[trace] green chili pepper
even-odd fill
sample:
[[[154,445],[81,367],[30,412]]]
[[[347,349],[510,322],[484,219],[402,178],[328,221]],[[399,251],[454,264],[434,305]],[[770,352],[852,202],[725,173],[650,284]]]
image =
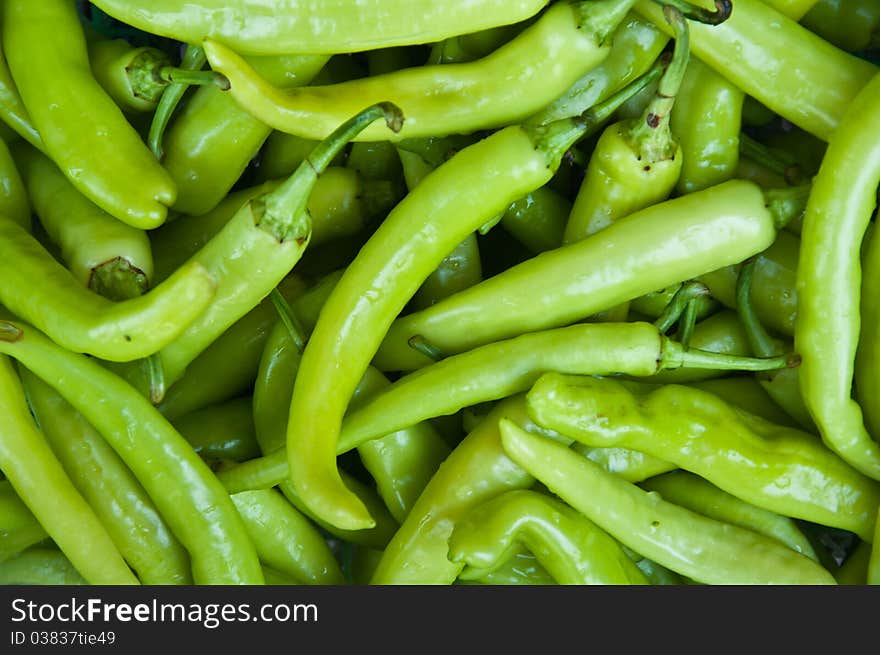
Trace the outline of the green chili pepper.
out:
[[[449,557],[453,562],[464,562],[468,566],[462,574],[470,576],[468,569],[477,569],[486,574],[509,557],[512,548],[522,542],[559,585],[612,584],[636,585],[648,583],[644,575],[616,541],[583,515],[550,496],[528,490],[511,490],[484,502],[471,509],[457,521],[449,540]]]
[[[560,444],[528,433],[511,420],[502,418],[499,427],[505,453],[551,489],[556,494],[623,544],[664,566],[693,580],[708,584],[834,584],[834,578],[820,565],[776,540],[736,526],[705,517],[661,499],[659,495],[643,491],[634,485],[606,472],[596,465]]]
[[[668,384],[646,394],[633,393],[614,380],[546,374],[532,388],[527,397],[530,414],[538,424],[593,446],[624,446],[664,459],[701,476],[727,492],[757,506],[785,515],[851,531],[871,541],[880,497],[880,485],[857,472],[809,434],[799,430],[771,424],[741,409],[734,409],[721,398],[698,389]]]
[[[43,152],[45,147],[39,133],[35,127],[21,98],[8,66],[5,54],[0,47],[0,119],[18,135]]]
[[[111,300],[123,300],[141,295],[149,288],[153,273],[153,260],[149,239],[145,231],[123,223],[104,211],[79,192],[57,166],[48,158],[35,149],[26,146],[15,149],[14,154],[35,212],[50,239],[59,246],[64,263],[82,285]]]
[[[190,559],[187,553],[138,481],[100,434],[52,388],[25,368],[21,373],[22,381],[31,410],[43,435],[74,484],[106,528],[120,552],[144,584],[191,584]]]
[[[167,207],[175,202],[176,186],[113,101],[95,81],[90,68],[85,38],[73,4],[64,0],[47,0],[36,5],[25,0],[13,0],[4,4],[3,21],[3,44],[9,67],[24,104],[43,141],[45,150],[77,189],[97,205],[120,220],[140,228],[155,228],[166,219]]]
[[[540,331],[475,348],[404,376],[362,406],[349,412],[343,422],[337,452],[344,452],[380,435],[404,428],[430,418],[453,413],[463,408],[528,390],[545,371],[565,372],[586,375],[628,374],[635,376],[652,376],[660,370],[674,368],[741,368],[786,367],[788,358],[783,357],[776,360],[752,360],[689,350],[661,335],[655,326],[645,323],[598,323],[574,325],[553,330]]]
[[[675,35],[675,53],[640,117],[616,122],[604,130],[591,154],[584,178],[574,202],[564,235],[564,244],[579,241],[605,228],[612,223],[634,212],[666,199],[674,189],[681,172],[682,160],[680,148],[670,129],[670,115],[689,61],[689,42],[687,21],[677,9],[666,7],[663,12]]]
[[[250,396],[242,396],[232,400],[198,409],[171,420],[172,425],[190,444],[196,453],[209,462],[218,460],[245,461],[260,455],[260,450],[255,435],[252,412],[252,400]]]
[[[334,126],[364,103],[388,100],[401,107],[407,118],[401,131],[395,134],[378,125],[367,129],[357,137],[363,141],[381,141],[465,133],[516,123],[537,112],[563,93],[587,71],[600,63],[610,52],[610,36],[636,0],[603,0],[571,4],[567,2],[554,3],[534,24],[527,27],[515,38],[489,55],[474,62],[419,66],[333,85],[281,91],[254,74],[243,58],[229,47],[208,39],[204,45],[211,66],[231,80],[230,94],[248,111],[277,130],[310,138],[324,138]]]
[[[0,563],[32,546],[47,539],[49,535],[18,495],[9,480],[0,480]]]
[[[659,493],[663,499],[713,519],[739,526],[778,540],[792,549],[818,562],[818,558],[810,542],[799,529],[796,522],[790,518],[753,505],[723,491],[703,478],[681,470],[663,474],[644,481],[639,486],[645,490]]]
[[[10,559],[3,561],[0,565],[0,585],[87,585],[88,581],[80,574],[63,553],[57,550],[46,548],[31,548]]]
[[[8,309],[47,333],[58,344],[72,351],[86,353],[111,361],[127,362],[151,355],[173,340],[207,308],[215,292],[215,282],[209,271],[200,262],[192,262],[183,266],[164,282],[142,296],[119,302],[113,302],[88,290],[29,234],[17,224],[10,221],[0,221],[0,241],[3,245],[3,256],[0,260],[0,277],[5,281],[0,287],[0,301]]]
[[[749,95],[760,101],[773,111],[817,137],[828,140],[856,96],[878,70],[875,66],[835,47],[782,13],[758,0],[737,0],[732,16],[721,25],[691,25],[691,46],[693,54]],[[636,10],[666,32],[672,31],[666,24],[659,6],[650,0],[641,0],[636,5]],[[768,25],[775,25],[773,30],[766,30]],[[706,0],[701,5],[711,4]]]
[[[343,583],[342,573],[331,550],[318,530],[277,491],[270,489],[266,490],[241,492],[231,496],[232,500],[243,519],[262,561],[278,571],[290,575],[306,584],[338,585]]]
[[[880,446],[865,429],[861,409],[852,396],[853,370],[859,335],[860,260],[857,254],[877,201],[876,192],[880,177],[880,75],[876,75],[853,102],[830,142],[819,172],[813,179],[801,235],[800,264],[797,273],[798,310],[794,333],[794,343],[803,360],[799,373],[803,399],[826,444],[854,467],[875,479],[880,479]]]
[[[469,572],[480,577],[471,579],[466,568],[459,576],[453,584],[513,585],[552,585],[557,584],[553,577],[542,567],[535,556],[522,547],[516,548],[509,557],[490,572],[476,571]]]
[[[507,457],[501,447],[498,419],[503,416],[512,416],[529,424],[522,397],[518,396],[501,402],[484,421],[459,444],[442,464],[423,491],[412,510],[386,547],[371,580],[371,584],[452,584],[463,568],[463,564],[450,561],[448,557],[448,540],[456,524],[468,510],[508,490],[530,488],[535,479]]]
[[[335,460],[336,443],[343,415],[352,393],[391,322],[444,257],[469,234],[510,205],[513,201],[548,182],[567,148],[593,126],[595,117],[566,119],[539,128],[507,127],[464,149],[433,171],[391,211],[347,268],[325,304],[304,352],[291,401],[287,448],[292,484],[315,514],[342,529],[370,528],[372,520],[357,500],[340,483]],[[327,371],[326,361],[346,362],[346,367]],[[455,295],[467,294],[482,284]]]
[[[317,5],[305,5],[297,0],[283,0],[268,7],[258,0],[240,0],[232,5],[218,0],[203,0],[197,4],[182,5],[174,0],[135,2],[128,0],[98,0],[93,4],[114,18],[144,31],[189,43],[199,43],[211,36],[246,54],[274,54],[291,52],[320,53],[356,52],[394,46],[437,42],[448,37],[526,20],[542,9],[548,0],[479,0],[475,2],[457,2],[441,6],[421,0],[386,2],[351,0],[326,0]]]
[[[734,177],[738,166],[742,108],[745,94],[736,86],[694,57],[689,61],[676,104],[671,115],[671,128],[681,147],[682,169],[675,189],[680,193],[690,193],[725,181]]]
[[[213,86],[205,86],[198,89],[174,118],[162,140],[162,164],[178,187],[178,197],[173,207],[176,211],[189,215],[201,215],[211,210],[226,196],[255,156],[272,129],[238,105],[228,92]],[[249,60],[260,72],[275,83],[293,86],[308,83],[327,62],[327,56],[289,55],[283,56],[253,58]]]
[[[801,24],[813,31],[835,45],[848,51],[855,52],[876,48],[880,42],[880,6],[872,0],[819,0],[803,17]]]
[[[784,411],[753,376],[732,376],[684,383],[690,386],[712,393],[722,398],[730,404],[743,409],[772,423],[792,427],[802,427],[788,413]]]
[[[13,357],[55,389],[106,439],[143,486],[178,539],[190,553],[195,584],[257,584],[263,581],[258,559],[239,517],[226,492],[209,469],[188,444],[142,395],[96,362],[56,345],[38,331],[23,324],[0,321],[0,351]],[[40,490],[44,497],[54,501],[57,495]],[[101,558],[100,569],[104,572],[108,563]],[[125,412],[119,412],[116,407],[125,407]],[[33,458],[21,457],[22,462]]]
[[[327,140],[318,145],[311,155],[290,178],[273,190],[248,200],[212,239],[188,260],[210,271],[217,283],[217,291],[211,303],[191,324],[159,353],[169,385],[180,378],[188,364],[227,328],[258,304],[291,270],[300,258],[311,237],[312,225],[308,212],[308,197],[317,179],[342,147],[367,125],[380,118],[394,127],[403,120],[399,110],[388,103],[371,106],[341,124]]]
[[[88,43],[88,52],[92,74],[108,95],[125,111],[145,112],[154,111],[165,89],[172,83],[180,83],[188,86],[212,84],[222,89],[229,89],[228,81],[216,71],[189,70],[173,66],[170,55],[157,48],[146,46],[135,47],[124,39],[96,39]]]
[[[451,354],[521,333],[568,324],[665,286],[688,280],[723,265],[736,263],[769,247],[778,231],[758,186],[738,179],[651,206],[620,220],[589,238],[545,253],[513,267],[427,309],[412,313],[393,322],[373,361],[379,370],[411,370],[430,361],[408,346],[409,337],[418,333],[445,353]],[[606,255],[610,251],[627,252],[626,262]]]
[[[26,230],[31,231],[31,204],[21,174],[5,141],[0,140],[0,216],[6,219],[10,219],[18,224]]]
[[[874,229],[865,238],[867,243],[862,262],[862,275],[859,306],[860,330],[857,347],[854,372],[854,384],[855,396],[863,413],[866,428],[871,436],[880,434],[880,406],[876,394],[880,380],[877,369],[880,343],[880,333],[877,322],[879,317],[877,296],[878,284],[880,280],[880,242]]]
[[[16,491],[46,531],[84,577],[92,584],[138,584],[138,580],[131,571],[104,526],[86,501],[76,489],[34,423],[26,402],[19,378],[8,358],[0,357],[0,441],[0,467]]]

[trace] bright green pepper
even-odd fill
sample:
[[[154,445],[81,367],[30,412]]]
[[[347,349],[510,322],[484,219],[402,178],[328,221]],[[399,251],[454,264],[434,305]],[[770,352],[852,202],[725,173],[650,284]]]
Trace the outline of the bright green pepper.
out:
[[[31,410],[43,435],[74,484],[93,509],[142,583],[151,585],[192,584],[189,555],[177,539],[153,502],[128,468],[101,435],[51,387],[26,369],[21,371],[22,381]]]
[[[61,551],[47,548],[31,548],[14,557],[0,563],[0,585],[73,585],[84,586],[89,583],[76,569]]]
[[[657,476],[642,482],[639,486],[645,490],[659,493],[663,499],[681,506],[713,519],[739,526],[778,540],[794,550],[816,561],[818,558],[810,542],[799,529],[796,522],[792,519],[755,506],[721,490],[703,478],[685,471],[674,471]]]
[[[703,477],[725,491],[755,505],[777,513],[855,532],[865,540],[872,540],[880,494],[880,485],[849,466],[812,436],[802,431],[772,424],[726,403],[723,399],[697,389],[669,384],[646,394],[633,393],[614,380],[546,374],[537,381],[527,396],[530,415],[541,425],[593,446],[623,446],[662,458]]]
[[[698,582],[709,584],[834,584],[834,578],[820,565],[776,540],[742,528],[705,517],[673,504],[609,473],[560,444],[543,437],[529,434],[513,421],[503,418],[499,427],[505,453],[551,489],[556,494],[626,546],[668,568]]]
[[[30,232],[31,226],[31,207],[27,192],[19,170],[6,142],[0,139],[0,216],[14,221]]]
[[[48,534],[18,495],[8,480],[0,480],[0,562],[9,559],[27,548],[48,538]]]
[[[92,584],[131,585],[138,583],[106,529],[87,502],[76,489],[33,421],[17,374],[8,358],[0,356],[0,447],[0,467],[15,490],[47,532],[84,577]]]
[[[557,2],[513,39],[482,59],[472,62],[419,66],[333,85],[284,90],[277,89],[250,70],[244,59],[229,47],[208,39],[204,45],[211,66],[231,80],[230,94],[245,108],[267,124],[280,131],[315,139],[322,139],[346,116],[365,104],[387,100],[401,107],[408,120],[398,134],[377,125],[364,131],[357,139],[364,141],[381,141],[469,133],[479,130],[497,128],[521,121],[540,110],[562,94],[586,72],[603,61],[610,51],[610,36],[632,7],[636,0],[602,0],[576,3]]]
[[[165,221],[168,207],[175,201],[177,190],[174,183],[115,104],[92,76],[83,30],[79,22],[74,4],[63,0],[45,0],[36,5],[25,0],[12,0],[3,4],[3,43],[10,71],[33,123],[42,138],[46,153],[52,158],[79,191],[108,213],[133,226],[146,229],[157,227]]]
[[[852,52],[868,50],[880,44],[880,6],[873,0],[819,0],[804,16],[801,21],[803,25],[837,46]]]
[[[560,247],[563,242],[564,230],[571,211],[572,203],[566,196],[549,186],[545,185],[512,203],[505,212],[500,222],[501,226],[535,254]]]
[[[250,396],[242,396],[225,402],[207,406],[185,414],[171,421],[176,430],[190,443],[196,453],[209,462],[220,460],[243,461],[260,456],[260,450],[256,439],[251,408],[252,401]]]
[[[577,585],[591,584],[608,585],[612,584],[635,585],[648,583],[644,575],[616,541],[586,517],[554,498],[534,491],[511,490],[484,502],[471,509],[457,521],[449,540],[449,558],[454,562],[463,562],[468,566],[462,573],[470,578],[474,574],[467,569],[478,569],[482,573],[488,573],[508,559],[512,550],[520,543],[530,551],[558,584]]]
[[[152,0],[148,2],[133,2],[129,0],[97,0],[94,4],[111,16],[145,31],[189,43],[200,43],[207,37],[213,37],[246,54],[274,54],[291,52],[320,53],[356,52],[400,45],[431,43],[453,36],[526,20],[547,5],[547,0],[484,0],[448,3],[441,6],[422,0],[397,0],[390,2],[351,0],[328,0],[306,3],[296,0],[281,0],[269,6],[259,0],[243,0],[232,5],[218,0],[203,0],[197,4],[181,3],[175,0]]]

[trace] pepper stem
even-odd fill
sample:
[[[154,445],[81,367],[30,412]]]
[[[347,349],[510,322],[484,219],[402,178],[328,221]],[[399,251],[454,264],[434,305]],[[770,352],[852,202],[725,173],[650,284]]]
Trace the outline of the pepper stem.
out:
[[[306,331],[299,320],[290,304],[276,286],[270,293],[270,298],[281,320],[287,329],[292,341],[300,354],[304,351],[306,339]]]
[[[191,70],[181,67],[167,66],[163,66],[155,73],[160,81],[166,85],[174,83],[192,86],[214,85],[223,90],[228,90],[231,84],[226,76],[216,71],[210,70]]]
[[[688,349],[695,330],[697,311],[697,299],[692,299],[687,302],[679,328],[677,338],[684,348]]]
[[[743,264],[737,277],[736,294],[737,310],[753,353],[761,357],[770,357],[780,355],[781,350],[760,322],[751,302],[751,288],[753,276],[757,261],[753,258]]]
[[[521,125],[537,149],[545,153],[549,169],[556,171],[567,151],[580,140],[598,131],[604,123],[612,117],[615,111],[629,99],[657,79],[664,71],[666,62],[658,60],[650,70],[615,93],[577,116],[559,119],[542,124],[541,113]]]
[[[400,109],[391,102],[383,102],[368,107],[343,123],[315,147],[309,155],[283,183],[271,191],[250,201],[254,212],[256,224],[283,242],[292,238],[301,241],[307,240],[311,230],[311,224],[306,208],[311,189],[320,174],[324,172],[341,150],[355,137],[369,125],[381,117],[392,131],[399,132],[403,125],[404,117]]]
[[[660,317],[654,323],[655,327],[664,335],[680,318],[692,301],[695,303],[696,299],[710,295],[710,290],[705,284],[697,280],[689,280],[681,285],[667,305]]]
[[[678,147],[670,127],[671,113],[687,69],[690,56],[689,37],[689,28],[683,14],[676,8],[670,5],[665,5],[663,11],[667,22],[672,26],[675,37],[675,43],[672,59],[659,82],[657,90],[640,117],[628,131],[627,138],[639,158],[651,164],[673,159]]]
[[[742,155],[764,166],[771,171],[783,177],[788,184],[793,185],[800,184],[803,178],[803,173],[797,161],[781,152],[776,150],[772,150],[743,131],[739,138],[739,148]]]
[[[427,340],[426,338],[419,334],[418,334],[408,338],[408,345],[415,350],[433,361],[438,362],[445,358],[442,351]]]
[[[728,19],[732,13],[732,0],[715,0],[714,4],[716,8],[714,12],[695,5],[684,0],[654,0],[654,2],[665,7],[675,7],[685,18],[709,25],[719,25]]]
[[[165,153],[162,146],[164,132],[171,117],[189,85],[181,82],[173,82],[164,88],[153,116],[148,135],[147,141],[151,150],[160,161]],[[200,46],[188,44],[178,70],[201,70],[208,61],[204,51]]]
[[[801,360],[799,355],[791,353],[772,357],[744,357],[694,349],[689,349],[674,341],[665,338],[658,369],[671,369],[680,368],[741,371],[766,371],[797,367]]]
[[[795,187],[770,189],[762,190],[766,207],[773,217],[774,224],[778,230],[783,228],[791,222],[805,213],[813,184],[808,182]]]

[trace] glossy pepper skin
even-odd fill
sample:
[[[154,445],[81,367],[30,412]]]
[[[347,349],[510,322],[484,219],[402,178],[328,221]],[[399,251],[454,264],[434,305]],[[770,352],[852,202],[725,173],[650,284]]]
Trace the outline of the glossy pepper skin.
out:
[[[139,584],[103,525],[87,502],[76,489],[33,421],[19,378],[9,358],[3,355],[0,359],[0,435],[0,466],[15,490],[50,536],[90,584],[127,585]]]
[[[51,387],[25,368],[21,376],[30,407],[43,434],[75,485],[87,500],[142,583],[151,585],[192,584],[189,554],[177,539],[153,502],[128,468],[101,435]]]
[[[232,49],[209,40],[204,45],[211,67],[230,79],[230,92],[242,106],[276,130],[312,139],[322,139],[345,117],[362,105],[386,100],[399,105],[408,119],[399,133],[393,133],[379,125],[366,129],[357,139],[364,141],[383,141],[467,133],[516,123],[537,112],[564,92],[586,72],[600,63],[609,53],[608,37],[633,4],[635,0],[604,0],[604,2],[555,3],[535,22],[510,41],[485,57],[473,62],[418,66],[332,85],[280,91],[260,79]]]
[[[851,52],[867,50],[880,44],[880,6],[872,0],[820,0],[803,16],[802,24],[837,46]]]
[[[880,446],[865,429],[862,410],[852,396],[854,369],[860,331],[859,310],[861,275],[858,253],[877,201],[876,191],[880,177],[880,75],[876,75],[853,102],[830,142],[818,174],[813,179],[801,235],[800,264],[797,275],[798,312],[795,324],[794,343],[803,360],[799,371],[803,399],[826,444],[852,466],[875,479],[880,479]]]
[[[238,0],[232,4],[219,0],[200,0],[199,4],[175,0],[152,0],[148,2],[124,0],[97,0],[94,4],[114,18],[145,31],[189,43],[199,43],[211,36],[246,54],[279,54],[292,52],[334,54],[340,52],[355,52],[385,47],[437,42],[448,37],[526,20],[542,9],[548,0],[483,0],[447,3],[441,6],[425,0],[396,0],[381,2],[377,0],[283,0],[267,5],[259,0]]]
[[[55,342],[74,352],[87,353],[108,361],[127,362],[151,355],[172,341],[206,309],[215,293],[215,282],[209,271],[197,261],[184,265],[165,281],[145,294],[128,300],[114,302],[90,291],[31,235],[17,224],[10,221],[0,221],[0,276],[5,281],[0,287],[0,301],[8,309],[47,333]],[[33,280],[40,280],[42,284],[32,285]]]
[[[22,100],[11,74],[5,54],[0,53],[0,119],[18,135],[43,152],[45,147],[37,129],[34,125]]]
[[[744,91],[780,115],[817,137],[828,140],[858,93],[877,71],[875,66],[837,48],[760,0],[737,0],[731,17],[721,25],[713,26],[695,24],[691,26],[691,45],[693,54]],[[651,0],[639,0],[635,10],[669,33],[659,6]],[[709,2],[699,0],[698,6],[710,6]],[[765,28],[771,24],[777,27],[771,31]]]
[[[734,177],[739,160],[739,137],[741,128],[744,93],[736,86],[695,57],[690,60],[675,107],[671,115],[671,128],[681,147],[682,169],[675,187],[678,193],[688,193],[709,187]]]
[[[150,496],[176,536],[190,554],[194,584],[259,584],[263,581],[258,558],[228,494],[211,471],[186,442],[148,401],[129,385],[88,358],[60,347],[26,324],[3,321],[0,325],[0,351],[13,357],[56,390],[98,430],[128,466]],[[123,414],[115,410],[117,406],[127,407]]]
[[[504,493],[469,510],[456,524],[449,541],[449,556],[452,561],[466,563],[468,568],[489,572],[509,558],[510,552],[520,543],[530,551],[558,584],[640,585],[649,583],[644,575],[616,541],[583,515],[550,496],[527,490],[515,490]]]
[[[177,191],[173,182],[120,110],[92,76],[83,32],[76,13],[75,5],[64,0],[47,0],[36,5],[21,0],[4,3],[3,18],[3,45],[12,76],[35,127],[41,136],[47,154],[54,160],[80,192],[110,214],[132,226],[147,229],[156,227],[165,221],[168,207],[175,201]]]
[[[0,563],[0,585],[73,585],[80,586],[87,585],[88,581],[76,570],[64,553],[58,550],[49,548],[30,548],[14,557]]]
[[[794,550],[818,562],[818,558],[810,542],[800,530],[793,519],[755,506],[721,490],[703,478],[683,470],[679,470],[663,474],[644,481],[639,486],[645,490],[659,493],[663,499],[679,505],[710,518],[740,526],[778,540]]]
[[[18,495],[8,479],[0,481],[0,562],[4,561],[26,549],[48,538],[48,534]]]
[[[877,508],[880,504],[880,486],[845,463],[812,436],[800,430],[773,425],[742,410],[735,410],[715,395],[684,386],[666,385],[645,395],[634,394],[613,380],[566,376],[546,373],[532,388],[527,397],[530,415],[541,425],[593,446],[622,446],[646,452],[702,476],[725,491],[755,505],[777,513],[855,532],[864,539],[872,540]]]
[[[217,460],[236,461],[244,461],[261,455],[256,439],[251,408],[252,402],[250,395],[236,398],[192,411],[172,421],[172,425],[191,445],[197,454],[210,463]]]
[[[173,118],[162,140],[162,164],[179,191],[173,207],[175,211],[189,215],[201,215],[213,209],[229,192],[271,132],[271,128],[238,105],[229,94],[218,87],[212,85],[199,88]],[[327,56],[291,55],[281,55],[273,57],[259,57],[252,61],[257,70],[275,84],[291,86],[309,83],[327,62]]]
[[[527,470],[559,497],[586,516],[624,545],[668,568],[695,581],[707,584],[836,584],[831,574],[814,561],[775,540],[746,529],[705,517],[671,503],[607,472],[564,446],[549,439],[531,434],[509,419],[501,419],[499,428],[504,451],[514,461]]]
[[[31,226],[31,206],[26,188],[19,170],[6,142],[0,139],[0,217],[14,221],[30,232]]]
[[[722,262],[736,263],[769,247],[777,233],[758,186],[748,182],[733,180],[706,190],[664,202],[636,212],[588,238],[542,254],[513,267],[427,309],[399,318],[391,325],[373,361],[379,370],[412,370],[431,361],[408,346],[408,339],[417,333],[448,355],[523,332],[566,325],[644,294],[718,268]],[[622,253],[620,258],[606,256],[611,251]]]

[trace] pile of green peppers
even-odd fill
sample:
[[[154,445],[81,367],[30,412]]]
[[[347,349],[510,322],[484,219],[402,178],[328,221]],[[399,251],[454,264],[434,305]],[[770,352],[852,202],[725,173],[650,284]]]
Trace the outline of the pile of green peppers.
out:
[[[581,0],[358,1],[154,0],[4,0],[0,10],[0,584],[67,585],[759,585],[880,585],[880,241],[874,230],[880,183],[880,4],[873,0]]]

